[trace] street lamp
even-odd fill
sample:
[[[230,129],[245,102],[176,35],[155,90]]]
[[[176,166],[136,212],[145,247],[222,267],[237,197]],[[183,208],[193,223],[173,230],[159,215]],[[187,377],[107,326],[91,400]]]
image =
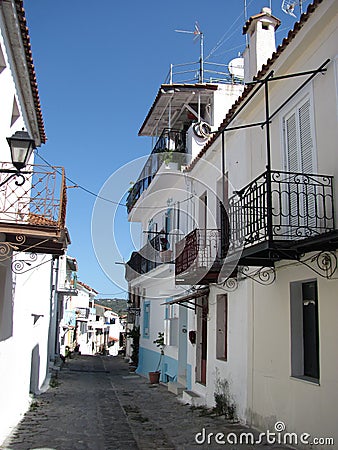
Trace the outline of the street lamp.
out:
[[[11,179],[15,177],[19,177],[22,179],[19,181],[15,181],[16,185],[20,186],[24,184],[25,180],[23,174],[28,172],[20,172],[27,164],[35,147],[35,142],[30,136],[27,131],[22,130],[18,131],[10,137],[6,138],[10,148],[11,154],[12,163],[16,170],[8,169],[1,169],[0,173],[6,173],[10,174],[5,180],[0,183],[0,187],[7,183]]]

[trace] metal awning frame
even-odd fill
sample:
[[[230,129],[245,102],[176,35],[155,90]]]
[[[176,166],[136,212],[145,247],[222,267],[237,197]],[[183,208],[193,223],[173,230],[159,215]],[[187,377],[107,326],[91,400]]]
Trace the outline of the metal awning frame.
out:
[[[191,293],[173,300],[168,302],[163,303],[160,305],[164,305],[166,306],[168,305],[179,304],[179,305],[195,311],[197,306],[198,307],[202,307],[204,306],[197,304],[196,300],[209,294],[209,287],[205,288],[203,288],[195,291]],[[186,303],[188,304],[183,304]]]

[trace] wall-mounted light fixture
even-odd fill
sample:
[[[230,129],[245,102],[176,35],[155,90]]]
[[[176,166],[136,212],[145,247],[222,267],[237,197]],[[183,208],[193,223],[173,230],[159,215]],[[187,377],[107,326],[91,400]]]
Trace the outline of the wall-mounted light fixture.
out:
[[[7,138],[7,141],[10,147],[12,163],[16,170],[10,169],[0,169],[0,173],[5,173],[10,174],[5,180],[0,183],[0,187],[9,182],[13,177],[19,177],[20,179],[15,181],[16,185],[20,186],[23,185],[26,180],[23,174],[30,172],[22,172],[22,170],[27,164],[35,147],[35,142],[30,136],[27,131],[22,130],[18,131],[10,137]]]

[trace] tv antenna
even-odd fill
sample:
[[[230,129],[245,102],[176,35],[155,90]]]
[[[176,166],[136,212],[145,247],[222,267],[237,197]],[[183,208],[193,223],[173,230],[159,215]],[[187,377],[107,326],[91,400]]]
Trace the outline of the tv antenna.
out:
[[[281,8],[283,12],[295,18],[297,18],[296,14],[295,13],[295,7],[298,6],[299,6],[300,12],[300,16],[303,12],[303,6],[302,8],[303,2],[306,0],[297,0],[299,1],[291,0],[283,0],[282,3]]]
[[[200,49],[199,68],[199,77],[198,79],[199,83],[203,83],[203,78],[204,66],[203,68],[204,60],[204,37],[203,33],[200,29],[197,21],[195,24],[194,31],[184,30],[176,30],[174,31],[180,33],[193,34],[194,36],[194,41],[199,38],[200,40]]]

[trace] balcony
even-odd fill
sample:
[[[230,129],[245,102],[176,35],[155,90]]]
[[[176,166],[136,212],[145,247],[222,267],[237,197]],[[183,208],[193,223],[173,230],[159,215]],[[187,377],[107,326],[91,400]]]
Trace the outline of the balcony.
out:
[[[133,280],[140,276],[148,273],[160,265],[167,263],[174,263],[174,255],[172,249],[164,250],[161,245],[161,236],[157,235],[146,243],[138,252],[133,252],[130,259],[126,264],[125,269],[126,267],[125,277],[128,282]],[[170,242],[172,237],[168,237]],[[173,245],[169,247],[173,249]]]
[[[298,259],[302,254],[312,251],[329,251],[338,248],[338,233],[335,229],[333,197],[333,177],[324,175],[295,173],[275,171],[266,171],[229,199],[228,215],[230,224],[228,258],[237,257],[239,265],[252,266],[273,266],[275,262],[284,259]]]
[[[69,238],[65,223],[67,198],[66,191],[64,168],[44,166],[28,165],[23,172],[25,179],[24,184],[19,185],[14,178],[0,188],[0,232],[3,236],[4,243],[13,250],[61,255],[69,242]],[[2,163],[0,168],[5,169],[11,168],[9,163]],[[0,173],[0,182],[7,175]]]
[[[81,307],[77,307],[75,311],[77,320],[82,319],[87,319],[89,318],[89,314],[90,310],[89,308]]]
[[[127,198],[127,210],[129,214],[135,204],[141,196],[144,191],[149,187],[159,169],[164,162],[171,162],[176,163],[180,166],[185,164],[186,142],[185,132],[171,129],[165,129],[157,141],[150,155],[145,164],[137,181],[133,186],[130,191]]]
[[[222,265],[222,256],[223,250],[221,230],[215,229],[195,229],[176,244],[175,275],[175,283],[178,285],[192,284],[203,285],[216,282]]]

